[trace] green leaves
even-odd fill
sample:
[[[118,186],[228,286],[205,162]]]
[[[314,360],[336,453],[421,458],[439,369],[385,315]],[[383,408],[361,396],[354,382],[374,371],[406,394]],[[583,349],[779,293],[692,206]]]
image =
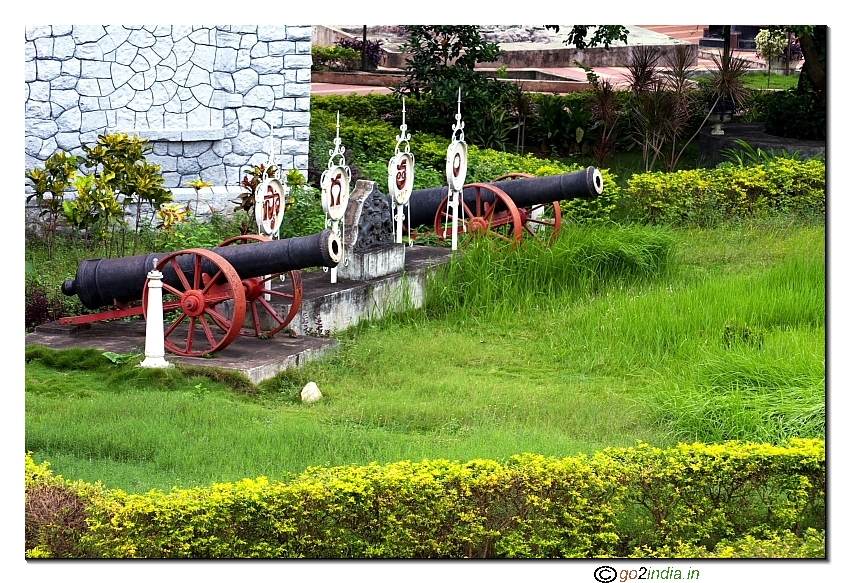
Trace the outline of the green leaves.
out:
[[[111,351],[107,351],[102,353],[103,356],[108,359],[115,364],[124,364],[132,360],[141,358],[142,355],[138,353],[125,353],[121,354],[112,352]]]
[[[312,558],[589,557],[608,556],[691,556],[713,550],[718,539],[739,539],[751,533],[802,532],[804,524],[824,529],[825,453],[823,440],[793,439],[782,445],[729,442],[722,444],[683,444],[664,450],[642,443],[630,448],[610,448],[592,455],[559,458],[530,454],[517,455],[503,463],[482,459],[460,462],[444,460],[404,461],[381,465],[312,468],[286,482],[274,482],[262,477],[206,487],[129,495],[121,491],[104,491],[83,483],[70,484],[26,455],[26,485],[28,494],[44,484],[62,485],[85,500],[88,519],[85,530],[72,533],[77,539],[72,552],[94,557],[183,558],[292,557]],[[42,557],[58,552],[48,541],[30,549]],[[191,396],[202,400],[207,393],[200,383]],[[751,540],[737,552],[757,552]],[[785,545],[796,547],[797,541],[785,538]],[[676,540],[680,551],[669,548]]]
[[[825,163],[814,159],[803,161],[786,158],[776,158],[766,165],[738,166],[727,163],[712,170],[700,169],[665,173],[657,172],[632,175],[622,196],[629,202],[635,219],[652,223],[694,224],[704,225],[730,218],[741,218],[767,215],[771,213],[792,212],[808,215],[823,215],[825,211]]]

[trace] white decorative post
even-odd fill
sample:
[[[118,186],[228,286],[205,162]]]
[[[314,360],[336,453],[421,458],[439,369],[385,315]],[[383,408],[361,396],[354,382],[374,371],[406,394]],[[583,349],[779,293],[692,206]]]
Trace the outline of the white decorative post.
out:
[[[326,223],[335,234],[339,235],[344,247],[345,243],[344,223],[340,234],[340,222],[346,211],[350,194],[350,170],[346,164],[344,156],[345,149],[341,144],[341,140],[339,136],[339,113],[338,111],[336,134],[334,141],[334,149],[329,152],[328,168],[324,171],[321,177],[321,189],[322,203],[326,216]],[[330,268],[331,283],[337,283],[337,267]],[[348,261],[343,252],[342,261]],[[336,158],[340,158],[338,163],[334,163]]]
[[[400,127],[401,133],[396,138],[397,143],[395,149],[395,153],[388,163],[388,186],[393,202],[393,212],[395,220],[395,243],[402,243],[402,229],[405,207],[407,207],[409,219],[410,210],[408,203],[413,188],[414,178],[414,168],[415,160],[413,155],[410,151],[410,139],[411,135],[407,132],[405,102],[403,97],[402,123]],[[413,239],[409,236],[409,245],[413,245]],[[404,151],[399,147],[405,142]]]
[[[467,148],[464,138],[463,128],[465,124],[461,119],[461,91],[459,87],[458,96],[458,111],[455,116],[456,122],[452,127],[452,141],[447,150],[446,165],[446,173],[449,190],[449,200],[448,204],[451,210],[452,224],[452,251],[457,250],[457,235],[459,198],[461,199],[467,170]]]
[[[284,216],[286,201],[291,190],[286,181],[285,177],[276,163],[276,159],[274,143],[274,126],[272,125],[271,130],[268,162],[261,181],[257,186],[254,193],[254,212],[259,234],[268,236],[272,239],[278,239]],[[266,289],[271,289],[271,279],[267,279],[264,284]],[[264,299],[270,302],[271,294],[264,294]],[[279,177],[270,177],[272,173],[277,173]]]
[[[146,317],[145,359],[139,365],[140,367],[153,368],[163,368],[172,366],[164,358],[165,351],[164,346],[164,326],[162,292],[162,273],[156,269],[157,261],[156,257],[153,261],[153,268],[147,275],[148,297]]]

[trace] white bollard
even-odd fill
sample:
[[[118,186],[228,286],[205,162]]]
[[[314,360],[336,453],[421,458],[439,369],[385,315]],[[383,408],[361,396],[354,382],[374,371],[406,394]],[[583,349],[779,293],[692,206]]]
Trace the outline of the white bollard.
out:
[[[399,244],[403,243],[402,230],[403,226],[404,208],[405,207],[396,205],[396,212],[395,216],[396,220],[396,227],[395,231],[396,237],[395,243]]]
[[[451,250],[456,251],[457,250],[458,234],[457,230],[458,228],[458,206],[459,208],[458,199],[461,194],[452,189],[451,194],[452,225]]]
[[[162,293],[162,273],[156,270],[156,259],[154,259],[154,268],[147,274],[148,300],[146,319],[145,359],[139,365],[140,367],[153,368],[164,368],[172,365],[164,359],[165,350],[164,345],[164,327]]]

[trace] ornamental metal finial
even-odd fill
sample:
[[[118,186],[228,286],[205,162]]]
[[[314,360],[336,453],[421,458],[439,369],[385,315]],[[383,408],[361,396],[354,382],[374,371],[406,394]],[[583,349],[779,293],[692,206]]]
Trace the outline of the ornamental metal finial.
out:
[[[346,166],[344,155],[345,151],[345,147],[341,145],[341,139],[339,135],[340,123],[340,116],[339,111],[337,113],[336,136],[333,141],[334,145],[334,149],[329,151],[329,156],[328,167],[329,169],[335,166]],[[334,160],[336,157],[340,157],[340,162],[336,164]]]
[[[461,90],[459,87],[458,92],[458,111],[455,117],[456,123],[452,127],[453,132],[452,139],[453,142],[464,142],[464,135],[463,130],[465,125],[461,118]]]
[[[405,100],[403,96],[402,124],[400,125],[401,134],[396,136],[397,143],[395,149],[395,153],[397,156],[400,152],[400,147],[403,141],[405,143],[404,152],[409,154],[410,150],[410,146],[409,142],[411,135],[407,133],[406,117]]]

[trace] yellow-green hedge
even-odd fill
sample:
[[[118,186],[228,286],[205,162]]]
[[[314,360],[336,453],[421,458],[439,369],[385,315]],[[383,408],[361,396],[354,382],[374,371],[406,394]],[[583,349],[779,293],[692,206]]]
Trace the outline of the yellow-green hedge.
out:
[[[725,219],[764,216],[774,213],[792,213],[823,216],[825,212],[825,162],[815,159],[803,161],[779,158],[765,165],[745,166],[722,165],[714,169],[683,170],[671,173],[656,172],[632,175],[622,193],[622,204],[628,205],[631,217],[653,223],[696,224],[710,223]]]
[[[524,453],[502,464],[486,459],[462,463],[443,460],[310,469],[286,483],[259,478],[189,489],[133,494],[89,487],[82,495],[88,500],[88,529],[77,536],[76,556],[105,557],[395,557],[560,557],[651,556],[656,552],[711,553],[718,542],[787,531],[800,536],[807,527],[824,530],[825,457],[823,440],[793,440],[781,446],[732,442],[720,445],[684,444],[664,450],[641,444],[632,448],[607,449],[591,456],[554,458]],[[46,480],[57,480],[44,465],[37,466],[27,457],[27,490]],[[48,543],[28,550],[28,556],[52,556]]]

